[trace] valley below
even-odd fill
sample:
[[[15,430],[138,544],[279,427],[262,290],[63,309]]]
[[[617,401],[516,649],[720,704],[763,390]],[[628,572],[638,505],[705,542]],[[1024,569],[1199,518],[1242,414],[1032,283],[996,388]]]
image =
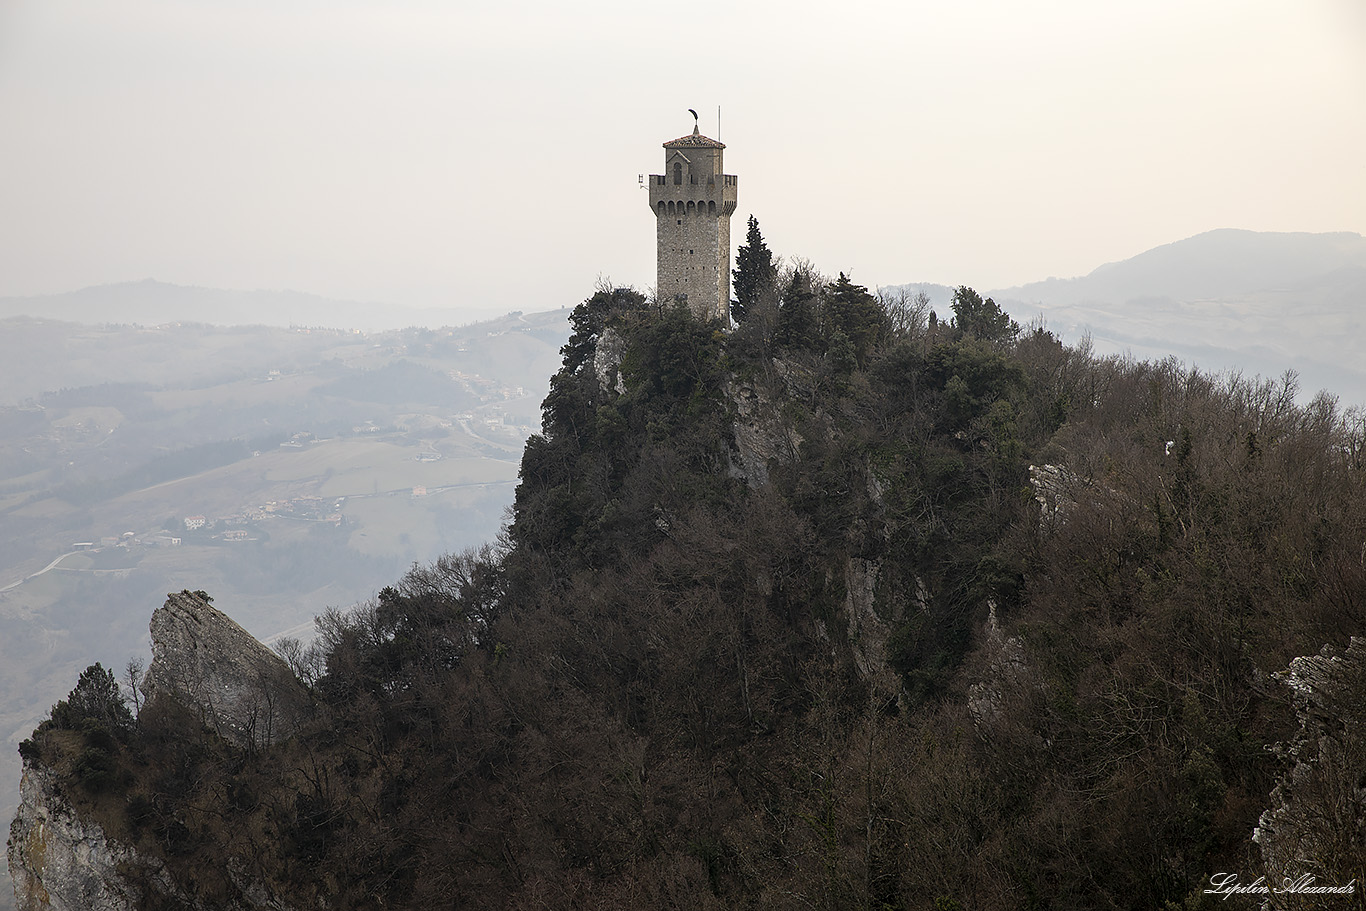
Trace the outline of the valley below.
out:
[[[423,328],[375,333],[309,328],[109,325],[92,326],[25,318],[0,321],[0,500],[0,817],[13,815],[21,766],[17,747],[92,660],[119,671],[148,656],[148,616],[173,590],[204,590],[243,627],[268,644],[283,636],[311,639],[316,614],[367,600],[411,565],[494,540],[513,497],[523,442],[539,423],[541,401],[566,331],[567,309],[438,331]],[[0,909],[11,900],[6,882],[0,885]]]

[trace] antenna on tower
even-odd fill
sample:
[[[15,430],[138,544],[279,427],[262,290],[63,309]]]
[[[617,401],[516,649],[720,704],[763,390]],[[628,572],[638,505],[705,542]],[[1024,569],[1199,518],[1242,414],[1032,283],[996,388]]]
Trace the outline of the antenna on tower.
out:
[[[717,126],[717,142],[721,141],[721,107],[722,106],[718,105]]]

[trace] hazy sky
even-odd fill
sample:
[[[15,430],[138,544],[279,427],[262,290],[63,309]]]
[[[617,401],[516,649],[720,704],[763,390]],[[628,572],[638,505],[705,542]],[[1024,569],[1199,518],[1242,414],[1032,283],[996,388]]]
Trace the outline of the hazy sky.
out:
[[[690,106],[702,113],[702,132],[726,142],[726,170],[741,178],[734,239],[754,212],[776,254],[803,257],[871,286],[921,280],[992,288],[1072,274],[1213,228],[1366,232],[1366,4],[1361,0],[1050,0],[690,2],[504,0],[496,3],[330,0],[0,0],[0,295],[47,293],[141,278],[225,288],[281,288],[400,304],[536,310],[578,303],[601,276],[647,288],[654,282],[653,219],[636,175],[662,170],[663,142],[691,131]]]

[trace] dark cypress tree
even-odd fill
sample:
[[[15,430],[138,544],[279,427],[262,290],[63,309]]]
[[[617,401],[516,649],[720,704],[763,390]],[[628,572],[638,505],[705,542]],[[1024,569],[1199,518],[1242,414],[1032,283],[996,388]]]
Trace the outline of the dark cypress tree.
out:
[[[789,349],[817,348],[820,342],[817,320],[817,300],[807,272],[799,270],[793,276],[783,295],[778,317],[776,340],[781,347]]]
[[[764,292],[776,287],[777,271],[771,251],[766,247],[755,216],[749,215],[746,243],[738,248],[736,266],[733,272],[733,289],[735,297],[731,304],[731,312],[737,322],[742,322]]]

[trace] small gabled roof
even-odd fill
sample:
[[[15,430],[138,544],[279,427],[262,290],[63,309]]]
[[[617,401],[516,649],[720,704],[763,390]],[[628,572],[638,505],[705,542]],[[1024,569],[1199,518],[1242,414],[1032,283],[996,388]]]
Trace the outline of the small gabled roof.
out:
[[[724,149],[725,144],[700,134],[699,129],[695,124],[692,134],[664,143],[663,148],[678,148],[696,147]]]

